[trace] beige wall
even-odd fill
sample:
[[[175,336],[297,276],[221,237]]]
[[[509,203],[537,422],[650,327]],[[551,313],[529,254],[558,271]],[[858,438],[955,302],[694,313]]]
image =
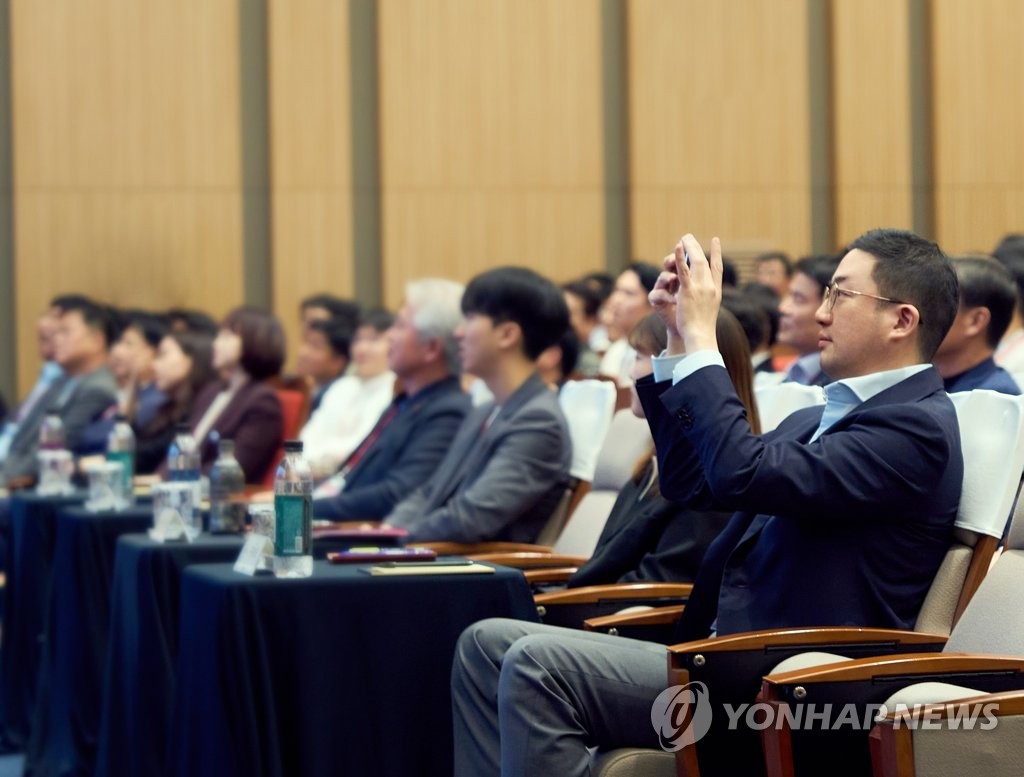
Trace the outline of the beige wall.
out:
[[[163,307],[184,303],[220,314],[244,300],[244,181],[241,114],[242,81],[249,79],[265,90],[269,202],[270,294],[295,347],[297,301],[316,290],[352,295],[361,273],[380,273],[383,303],[397,305],[406,279],[445,274],[461,280],[498,263],[525,263],[561,280],[636,257],[657,262],[683,230],[722,236],[728,252],[777,246],[797,254],[831,246],[812,245],[816,202],[812,198],[811,128],[830,127],[826,181],[833,185],[828,221],[838,242],[878,225],[910,226],[922,207],[934,214],[935,235],[949,250],[988,249],[1007,231],[1024,229],[1024,149],[1018,141],[1024,60],[1014,35],[1024,24],[1024,5],[1014,0],[935,0],[915,17],[912,0],[735,0],[713,3],[688,0],[465,0],[378,0],[376,27],[365,34],[378,46],[379,185],[363,193],[379,207],[381,257],[355,257],[355,235],[371,226],[353,221],[352,10],[349,0],[274,0],[246,5],[235,0],[10,0],[12,98],[15,285],[19,391],[24,392],[36,374],[33,322],[50,295],[76,289],[122,305]],[[625,141],[606,138],[603,109],[610,85],[602,72],[610,8],[620,10],[618,31],[625,54]],[[812,115],[811,82],[818,67],[808,43],[816,11],[826,11],[829,115]],[[246,41],[266,49],[267,73],[240,73],[240,14],[265,12],[266,39]],[[932,113],[920,117],[935,142],[925,158],[913,144],[913,99],[931,81]],[[606,220],[620,202],[631,256],[609,255]],[[926,42],[925,81],[913,81],[914,30]],[[605,161],[619,157],[627,171],[625,192],[611,187]],[[935,187],[915,187],[914,159],[925,162]]]

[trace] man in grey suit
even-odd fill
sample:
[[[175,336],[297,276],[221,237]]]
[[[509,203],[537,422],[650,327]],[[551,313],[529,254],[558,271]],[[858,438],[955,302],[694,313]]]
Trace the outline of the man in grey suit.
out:
[[[397,505],[384,521],[387,525],[408,529],[412,541],[442,540],[468,542],[491,540],[533,542],[558,504],[567,484],[572,442],[556,396],[537,375],[536,359],[545,349],[556,343],[569,326],[568,310],[560,290],[551,282],[526,268],[506,267],[482,273],[470,282],[462,298],[463,321],[457,329],[463,370],[482,379],[495,398],[467,415],[439,467],[430,480]]]
[[[116,403],[116,384],[107,366],[108,349],[112,334],[112,323],[106,308],[86,298],[68,298],[63,305],[54,335],[55,360],[65,373],[53,383],[20,424],[3,465],[4,482],[11,488],[30,484],[37,474],[37,456],[40,426],[47,413],[57,413],[63,423],[67,448],[74,453],[84,436],[86,429]]]

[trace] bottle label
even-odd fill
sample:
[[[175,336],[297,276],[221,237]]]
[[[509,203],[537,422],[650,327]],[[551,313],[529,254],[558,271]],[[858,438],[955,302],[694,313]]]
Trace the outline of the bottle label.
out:
[[[123,467],[123,486],[125,498],[131,499],[134,493],[133,489],[134,467],[134,454],[130,451],[111,451],[106,454],[107,461],[116,462],[120,462]]]
[[[309,555],[311,551],[311,529],[312,507],[311,498],[303,495],[285,495],[277,494],[275,498],[275,554],[279,556],[290,556]]]

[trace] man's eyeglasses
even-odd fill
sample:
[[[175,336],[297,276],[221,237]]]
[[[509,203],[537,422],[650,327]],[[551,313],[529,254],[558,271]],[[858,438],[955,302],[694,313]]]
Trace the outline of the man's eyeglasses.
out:
[[[860,296],[891,304],[905,304],[913,306],[917,310],[917,306],[907,302],[859,291],[842,288],[834,281],[825,288],[823,295],[823,303],[826,307],[827,311],[831,312],[833,309],[839,296],[843,295],[854,296]],[[920,310],[919,313],[919,323],[920,321]]]

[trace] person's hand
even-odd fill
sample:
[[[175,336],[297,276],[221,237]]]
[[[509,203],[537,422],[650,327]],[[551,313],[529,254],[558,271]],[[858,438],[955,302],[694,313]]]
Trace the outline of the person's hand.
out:
[[[721,303],[723,266],[720,240],[716,237],[712,238],[710,259],[706,256],[699,242],[689,233],[681,238],[674,251],[674,262],[678,284],[676,292],[676,327],[683,339],[686,353],[717,348],[716,330],[718,313]]]
[[[685,353],[685,344],[677,323],[677,309],[676,298],[679,288],[679,281],[676,265],[676,258],[674,253],[665,257],[663,261],[663,269],[648,297],[649,302],[653,310],[659,317],[665,326],[667,334],[667,343],[666,352],[670,355],[680,355]]]

